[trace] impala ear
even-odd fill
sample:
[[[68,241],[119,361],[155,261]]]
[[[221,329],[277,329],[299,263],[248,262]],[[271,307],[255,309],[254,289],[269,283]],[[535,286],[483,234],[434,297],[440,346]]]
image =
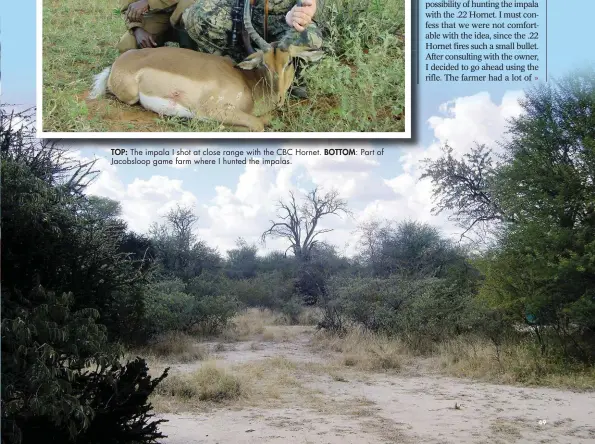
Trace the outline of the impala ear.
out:
[[[251,70],[256,68],[263,63],[263,51],[257,51],[247,57],[241,62],[236,65],[238,67],[245,70]]]
[[[298,58],[302,59],[308,62],[315,62],[319,60],[324,56],[324,52],[319,50],[314,50],[310,47],[298,46],[289,46],[289,52],[291,57]]]

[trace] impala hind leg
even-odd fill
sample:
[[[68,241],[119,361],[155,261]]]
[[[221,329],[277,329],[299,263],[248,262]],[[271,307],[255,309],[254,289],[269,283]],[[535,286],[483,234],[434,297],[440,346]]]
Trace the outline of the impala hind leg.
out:
[[[222,123],[232,125],[249,128],[251,131],[262,132],[264,131],[264,124],[261,118],[252,115],[242,111],[236,110],[228,115],[221,116],[217,116],[217,120]]]
[[[109,89],[119,100],[128,105],[134,105],[139,102],[140,98],[139,91],[139,84],[132,76],[121,78],[123,77],[118,77],[116,82],[113,77],[113,69],[112,74],[109,79],[108,82]]]

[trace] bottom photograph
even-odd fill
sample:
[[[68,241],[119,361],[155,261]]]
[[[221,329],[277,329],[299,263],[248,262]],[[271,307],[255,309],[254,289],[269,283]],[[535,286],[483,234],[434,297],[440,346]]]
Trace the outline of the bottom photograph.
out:
[[[300,144],[161,143],[114,141],[90,144],[36,139],[34,110],[17,111],[3,105],[0,115],[2,166],[2,443],[164,443],[168,444],[279,443],[589,443],[595,439],[595,153],[594,147],[595,70],[532,89],[494,96],[484,93],[465,95],[436,108],[418,145],[387,146],[377,143],[332,145]]]

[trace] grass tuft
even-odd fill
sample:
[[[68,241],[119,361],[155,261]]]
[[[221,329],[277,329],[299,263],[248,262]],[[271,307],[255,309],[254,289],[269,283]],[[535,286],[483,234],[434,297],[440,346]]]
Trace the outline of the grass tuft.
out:
[[[181,362],[185,363],[200,360],[204,360],[208,355],[207,351],[204,347],[197,343],[196,339],[182,332],[169,332],[158,337],[143,350],[146,355],[153,356],[159,360],[164,360]]]
[[[219,367],[213,362],[208,362],[198,370],[190,374],[184,375],[174,375],[164,380],[157,388],[157,394],[163,396],[177,398],[182,400],[195,399],[202,401],[220,402],[226,400],[235,400],[245,395],[245,386],[237,376]]]
[[[409,355],[402,342],[398,340],[357,329],[353,329],[345,336],[339,336],[323,333],[319,333],[313,340],[314,346],[319,349],[325,349],[339,354],[339,359],[342,365],[368,371],[400,370],[409,360]]]
[[[289,319],[284,315],[267,309],[249,308],[234,317],[220,336],[222,340],[230,342],[237,341],[246,341],[258,338],[266,342],[285,342],[289,341],[306,329],[305,325],[313,325],[313,320],[318,318],[318,312],[314,310],[305,309],[299,320],[304,322],[297,326],[293,326]]]

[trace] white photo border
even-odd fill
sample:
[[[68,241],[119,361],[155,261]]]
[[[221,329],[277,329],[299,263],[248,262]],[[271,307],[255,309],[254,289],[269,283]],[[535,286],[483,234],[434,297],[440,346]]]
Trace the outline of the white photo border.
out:
[[[36,103],[37,137],[43,139],[79,139],[83,140],[120,139],[145,139],[149,140],[170,139],[198,140],[203,139],[269,139],[286,140],[319,139],[412,139],[412,85],[412,39],[416,37],[412,35],[411,18],[412,0],[405,0],[405,132],[399,132],[241,132],[83,132],[43,132],[43,59],[42,55],[43,43],[43,0],[36,0]]]

